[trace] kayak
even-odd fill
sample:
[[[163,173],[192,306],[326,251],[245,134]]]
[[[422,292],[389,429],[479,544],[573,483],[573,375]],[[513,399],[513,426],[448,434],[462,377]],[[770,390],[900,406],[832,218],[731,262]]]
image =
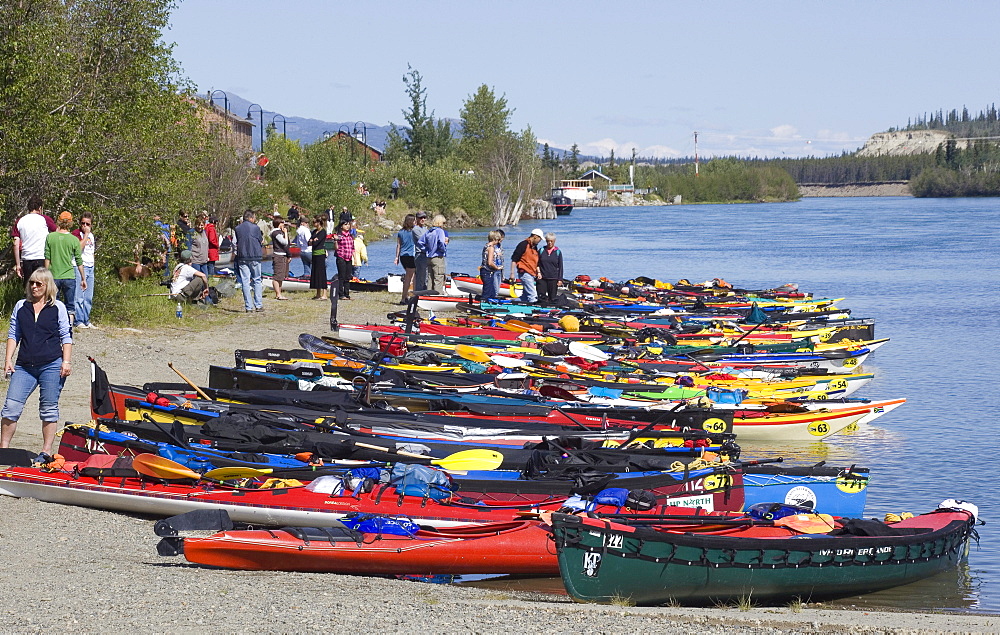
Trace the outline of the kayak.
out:
[[[229,529],[207,536],[165,536],[158,547],[160,555],[183,555],[189,562],[230,569],[375,575],[493,574],[558,575],[558,566],[550,534],[535,520],[515,520],[506,522],[434,528],[415,526],[409,518],[365,519],[371,527],[364,531],[341,524],[330,527],[241,530]],[[158,522],[157,529],[161,536],[175,518]],[[182,515],[175,522],[185,522]]]
[[[699,605],[718,605],[730,602],[781,603],[797,599],[810,602],[871,592],[914,582],[953,567],[966,556],[977,513],[974,506],[949,499],[933,512],[889,524],[874,520],[841,519],[806,533],[781,525],[781,521],[746,522],[714,532],[680,534],[649,526],[634,526],[603,520],[554,513],[552,519],[561,576],[568,593],[577,601],[655,605],[674,602]]]

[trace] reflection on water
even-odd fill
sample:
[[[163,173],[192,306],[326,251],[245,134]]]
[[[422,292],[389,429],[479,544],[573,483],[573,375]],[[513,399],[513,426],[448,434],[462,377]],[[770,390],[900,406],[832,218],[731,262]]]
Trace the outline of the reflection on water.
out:
[[[794,281],[817,297],[844,298],[854,317],[876,319],[876,336],[893,340],[866,361],[865,370],[874,370],[876,378],[855,396],[876,399],[907,397],[908,403],[851,434],[833,436],[825,443],[760,445],[741,441],[746,459],[785,456],[787,463],[869,467],[872,473],[865,516],[881,518],[887,512],[925,513],[949,497],[977,503],[984,521],[982,549],[972,549],[969,566],[907,587],[868,595],[863,601],[889,607],[1000,611],[1000,595],[994,587],[1000,578],[1000,551],[993,528],[1000,520],[993,503],[1000,498],[995,478],[976,462],[995,453],[997,435],[990,397],[997,394],[992,377],[984,379],[983,370],[995,367],[1000,333],[1000,232],[1000,206],[997,199],[809,199],[789,204],[574,209],[573,215],[524,225],[508,230],[507,253],[535,227],[555,233],[564,257],[567,278],[579,274],[623,280],[640,275],[670,281],[685,277],[695,282],[720,277],[745,288],[767,288]],[[449,271],[474,271],[478,267],[486,229],[453,232],[448,258]],[[394,242],[385,240],[369,247],[371,279],[393,269]],[[558,580],[516,583],[561,589]]]

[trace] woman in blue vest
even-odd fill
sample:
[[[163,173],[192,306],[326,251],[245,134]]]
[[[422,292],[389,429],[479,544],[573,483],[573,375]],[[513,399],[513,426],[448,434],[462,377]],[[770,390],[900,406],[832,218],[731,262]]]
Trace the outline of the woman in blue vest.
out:
[[[59,398],[66,379],[71,373],[72,336],[67,309],[64,304],[56,299],[56,285],[49,269],[41,268],[33,272],[26,283],[26,298],[16,303],[11,318],[7,342],[4,369],[10,381],[0,418],[0,449],[9,447],[27,398],[40,386],[39,415],[42,423],[43,453],[51,454],[59,417]],[[12,357],[19,347],[16,363]]]

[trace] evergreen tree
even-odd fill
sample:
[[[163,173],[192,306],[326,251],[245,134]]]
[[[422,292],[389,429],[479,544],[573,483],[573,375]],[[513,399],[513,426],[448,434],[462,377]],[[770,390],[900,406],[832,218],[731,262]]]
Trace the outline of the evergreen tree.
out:
[[[569,169],[573,176],[577,176],[580,166],[579,158],[580,154],[578,145],[575,142],[571,147],[570,152]]]

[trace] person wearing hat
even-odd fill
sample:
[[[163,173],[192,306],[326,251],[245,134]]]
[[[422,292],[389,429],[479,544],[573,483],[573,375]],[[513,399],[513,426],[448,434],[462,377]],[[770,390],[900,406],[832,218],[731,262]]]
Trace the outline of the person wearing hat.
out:
[[[423,235],[417,245],[425,252],[427,259],[427,269],[428,287],[439,295],[445,293],[445,278],[447,266],[447,249],[449,237],[445,229],[446,219],[443,215],[437,214],[432,221],[432,228]]]
[[[554,306],[556,301],[558,286],[564,275],[563,266],[563,258],[561,250],[556,245],[556,235],[552,232],[547,232],[544,236],[546,244],[539,249],[539,276],[538,285],[539,304]]]
[[[57,231],[47,234],[44,251],[45,265],[52,273],[57,291],[57,299],[60,294],[69,314],[69,321],[72,326],[75,322],[75,304],[77,281],[77,271],[82,280],[81,289],[86,289],[85,271],[83,267],[82,252],[80,240],[69,232],[74,223],[73,215],[67,211],[62,211],[57,218]]]
[[[537,302],[536,281],[540,274],[538,265],[539,257],[537,246],[544,237],[543,231],[537,228],[532,230],[528,237],[516,246],[511,256],[511,278],[518,278],[522,285],[521,302],[533,304]]]
[[[415,216],[415,224],[412,230],[415,252],[414,260],[415,268],[413,287],[414,291],[427,290],[427,257],[426,253],[420,246],[420,239],[428,232],[427,221],[427,213],[424,211],[418,211]]]
[[[354,238],[352,234],[353,218],[349,212],[343,211],[334,232],[337,274],[339,281],[338,298],[342,300],[350,300],[350,283],[352,276],[352,264],[354,253]]]
[[[180,263],[174,268],[170,285],[170,299],[192,302],[198,300],[208,294],[208,280],[206,275],[192,266],[192,252],[188,250],[182,250],[179,257]]]

